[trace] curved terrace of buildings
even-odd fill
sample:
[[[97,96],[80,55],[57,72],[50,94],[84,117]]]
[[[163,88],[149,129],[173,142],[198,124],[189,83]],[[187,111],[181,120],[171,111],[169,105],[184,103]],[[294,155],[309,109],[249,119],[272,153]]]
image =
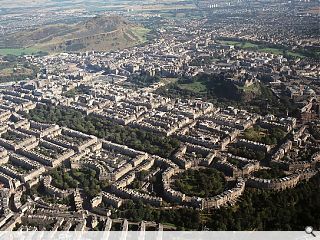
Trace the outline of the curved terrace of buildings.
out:
[[[182,171],[183,170],[171,168],[169,166],[162,174],[162,182],[164,191],[164,195],[168,201],[180,204],[186,205],[190,205],[201,209],[212,208],[219,208],[224,205],[235,202],[240,195],[244,192],[245,188],[245,182],[242,178],[238,178],[237,181],[236,186],[231,189],[224,191],[220,194],[213,197],[206,198],[202,198],[197,196],[187,196],[183,193],[179,191],[175,190],[170,187],[170,180],[172,176]]]
[[[55,187],[51,184],[52,180],[52,177],[50,176],[45,176],[43,179],[43,185],[46,192],[52,196],[61,198],[65,198],[74,193],[70,190],[62,190],[56,187]]]
[[[273,190],[280,191],[284,190],[288,188],[294,188],[299,182],[300,181],[304,180],[308,180],[319,172],[318,170],[308,169],[305,170],[296,172],[287,176],[282,178],[266,179],[251,177],[247,180],[247,186],[250,187],[264,189],[268,189]]]

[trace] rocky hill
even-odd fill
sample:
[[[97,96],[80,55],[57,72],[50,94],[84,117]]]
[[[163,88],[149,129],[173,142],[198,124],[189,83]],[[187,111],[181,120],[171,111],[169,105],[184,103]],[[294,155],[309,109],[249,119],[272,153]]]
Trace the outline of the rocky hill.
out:
[[[6,46],[19,47],[30,47],[45,51],[53,52],[76,51],[85,51],[89,50],[104,51],[115,49],[120,49],[141,43],[142,39],[140,35],[142,33],[141,28],[129,22],[124,18],[117,16],[100,16],[75,24],[69,24],[49,25],[37,28],[31,31],[23,31],[5,37],[2,41],[6,42]]]

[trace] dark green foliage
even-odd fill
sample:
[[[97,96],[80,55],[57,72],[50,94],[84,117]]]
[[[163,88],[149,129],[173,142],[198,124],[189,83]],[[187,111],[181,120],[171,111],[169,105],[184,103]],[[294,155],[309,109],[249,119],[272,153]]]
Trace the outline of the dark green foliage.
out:
[[[67,41],[66,51],[69,52],[78,51],[85,48],[85,45],[82,43],[70,43],[70,44],[69,46]]]
[[[224,190],[225,186],[225,182],[224,175],[220,172],[214,169],[204,169],[194,170],[190,169],[182,173],[177,176],[177,180],[175,182],[175,188],[185,194],[189,196],[209,197],[214,196],[220,193]]]
[[[66,171],[62,168],[51,170],[50,174],[53,179],[53,185],[61,189],[65,190],[71,188],[75,188],[80,187],[84,189],[85,194],[91,198],[98,195],[101,191],[106,189],[110,184],[106,181],[99,181],[96,173],[94,170],[86,168],[80,170],[74,169],[70,171]]]
[[[66,97],[71,98],[75,97],[77,93],[76,89],[71,89],[73,90],[70,90],[64,93],[63,95]]]
[[[11,62],[16,62],[18,59],[18,57],[14,55],[10,54],[7,55],[2,58],[4,59],[2,60],[10,62],[13,63]],[[1,70],[1,66],[0,68]]]
[[[3,59],[9,61],[7,62],[0,63],[0,83],[2,82],[19,81],[27,79],[25,78],[33,79],[36,77],[38,72],[39,72],[39,68],[36,66],[29,63],[25,60],[21,58],[17,58],[17,57],[12,55],[8,55]],[[29,72],[18,73],[6,75],[8,74],[2,74],[1,72],[6,69],[14,69],[17,68],[24,68],[30,70],[30,72]]]
[[[155,83],[160,82],[161,78],[158,76],[153,76],[141,75],[137,75],[133,74],[135,75],[131,75],[128,80],[136,85],[140,87],[145,87]]]
[[[278,144],[283,140],[287,133],[280,128],[272,128],[268,130],[260,127],[261,126],[255,126],[255,127],[245,130],[244,134],[244,138],[251,141],[260,142],[264,144],[270,145],[274,145]]]
[[[312,135],[315,139],[320,140],[320,128],[318,124],[318,126],[315,124],[310,124],[310,126],[309,130]]]
[[[21,203],[21,204],[25,204],[27,202],[28,194],[27,196],[26,192],[23,192],[20,199]]]
[[[253,108],[259,109],[258,113],[264,115],[268,114],[272,114],[282,116],[286,116],[287,111],[290,116],[297,116],[298,112],[298,107],[290,98],[285,96],[281,96],[280,99],[275,96],[270,87],[267,86],[261,83],[260,86],[261,93],[260,96],[250,101],[248,105],[253,106],[255,107]]]
[[[163,157],[170,157],[176,150],[179,146],[179,141],[173,138],[161,136],[153,133],[133,128],[126,126],[122,126],[107,120],[90,115],[88,117],[79,111],[60,107],[46,106],[41,106],[29,112],[28,117],[33,120],[39,122],[55,123],[64,126],[89,134],[120,144],[126,145],[135,149],[147,152],[151,154],[156,154]]]
[[[319,152],[319,148],[313,146],[309,146],[305,149],[303,149],[299,151],[299,155],[294,159],[297,161],[308,161],[310,160],[312,155],[318,152]]]
[[[278,168],[273,167],[273,168],[266,170],[268,169],[263,169],[256,172],[254,172],[254,176],[260,178],[266,179],[281,178],[286,176],[286,175],[283,171]]]
[[[63,92],[63,96],[70,98],[72,98],[76,96],[78,94],[80,94],[87,93],[87,92],[86,88],[82,85],[80,86],[65,92],[64,94]]]
[[[238,147],[229,147],[228,149],[230,153],[236,156],[244,157],[250,159],[252,159],[260,161],[264,160],[265,158],[266,157],[264,152],[251,149],[250,148],[242,147],[236,146]]]
[[[201,98],[207,101],[213,102],[222,106],[233,105],[237,105],[239,101],[246,101],[249,99],[251,99],[259,93],[259,85],[254,87],[258,89],[256,93],[249,91],[247,92],[240,88],[232,82],[226,79],[231,76],[221,74],[200,74],[191,78],[189,77],[184,77],[180,78],[177,82],[158,89],[157,93],[171,97],[190,98]],[[195,89],[185,88],[184,85],[193,85],[196,83],[200,83],[204,87],[204,91],[196,91]]]
[[[194,59],[188,64],[191,66],[202,66],[212,64],[212,63],[214,59],[213,57],[199,57]]]
[[[69,206],[73,203],[73,198],[71,195],[65,198],[61,198],[55,197],[47,193],[45,189],[44,188],[43,184],[38,184],[29,189],[25,192],[24,192],[26,197],[24,198],[27,198],[27,196],[37,196],[39,195],[44,201],[45,202],[55,204],[61,204]]]
[[[199,211],[191,208],[169,209],[156,209],[149,206],[146,206],[139,202],[135,204],[130,200],[124,205],[116,212],[114,212],[112,217],[117,217],[126,218],[130,221],[140,221],[145,220],[158,222],[165,223],[170,223],[175,225],[179,230],[186,229],[199,229],[200,223],[200,216]]]
[[[210,229],[215,230],[281,230],[286,231],[288,230],[303,231],[305,227],[309,225],[319,230],[320,228],[320,177],[319,174],[308,182],[301,183],[294,189],[288,189],[282,192],[278,192],[257,190],[247,190],[239,203],[236,207],[223,208],[218,210],[213,211],[211,220],[207,224]]]

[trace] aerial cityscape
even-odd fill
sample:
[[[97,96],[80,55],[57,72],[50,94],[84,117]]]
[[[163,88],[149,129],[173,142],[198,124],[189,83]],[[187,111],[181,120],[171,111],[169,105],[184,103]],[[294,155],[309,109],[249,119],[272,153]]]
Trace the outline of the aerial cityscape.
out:
[[[26,0],[12,1],[2,0],[0,9],[0,231],[282,231],[304,231],[307,226],[320,231],[320,6],[318,0],[145,0],[82,1]]]

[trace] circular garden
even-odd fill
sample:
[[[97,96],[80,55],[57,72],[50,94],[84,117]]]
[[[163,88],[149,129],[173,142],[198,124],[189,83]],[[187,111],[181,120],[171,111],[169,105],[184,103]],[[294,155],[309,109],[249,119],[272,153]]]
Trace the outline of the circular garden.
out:
[[[205,168],[207,169],[190,169],[176,175],[174,179],[175,179],[172,188],[185,194],[188,196],[196,196],[204,198],[207,197],[211,197],[219,194],[224,191],[227,184],[227,182],[223,173],[218,171],[215,169]]]

